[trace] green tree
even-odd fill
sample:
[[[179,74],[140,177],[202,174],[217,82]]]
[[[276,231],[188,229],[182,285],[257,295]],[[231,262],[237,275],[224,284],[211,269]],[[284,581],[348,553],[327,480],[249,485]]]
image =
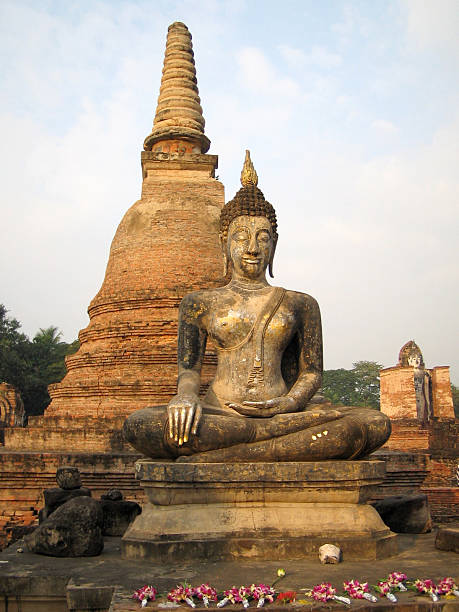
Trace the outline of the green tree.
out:
[[[356,391],[357,403],[354,405],[363,406],[370,406],[379,409],[380,403],[380,371],[383,367],[383,365],[372,361],[359,361],[354,363],[353,364],[353,371],[357,380]]]
[[[26,335],[19,332],[20,324],[16,319],[7,317],[7,309],[0,304],[0,382],[7,382],[15,386],[20,392],[23,399],[27,416],[42,414],[49,403],[50,399],[47,388],[49,384],[60,381],[66,373],[65,356],[78,350],[80,344],[77,340],[70,344],[61,341],[61,332],[54,326],[39,330],[31,342]]]
[[[366,406],[379,409],[379,371],[383,366],[377,362],[369,361],[358,361],[353,364],[353,368],[350,370],[343,369],[329,370],[324,371],[323,378],[323,392],[325,397],[335,405],[343,405]]]
[[[332,404],[339,405],[352,405],[352,399],[353,399],[357,383],[353,370],[339,369],[323,371],[323,377],[322,390],[324,395]]]
[[[22,392],[24,388],[23,383],[29,366],[28,361],[28,347],[29,341],[27,336],[19,332],[21,325],[15,318],[11,318],[7,316],[8,311],[4,305],[0,303],[0,382],[7,382],[13,385]]]
[[[27,372],[27,379],[24,401],[28,415],[41,415],[50,402],[48,391],[48,385],[60,381],[64,376],[66,371],[65,364],[65,356],[77,350],[79,346],[78,340],[70,345],[61,341],[61,333],[54,325],[45,329],[41,328],[29,346],[29,368]]]
[[[459,418],[459,387],[458,387],[453,384],[451,384],[452,397],[453,401],[454,411],[456,418]]]

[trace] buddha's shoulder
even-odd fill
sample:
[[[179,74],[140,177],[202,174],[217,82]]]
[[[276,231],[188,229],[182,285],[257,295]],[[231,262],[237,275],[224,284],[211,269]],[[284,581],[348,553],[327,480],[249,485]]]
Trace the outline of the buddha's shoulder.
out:
[[[318,311],[319,307],[317,302],[315,298],[308,294],[292,290],[285,290],[284,302],[294,308],[302,310],[307,310]]]
[[[199,290],[186,294],[183,298],[180,305],[181,311],[192,312],[198,315],[201,315],[207,313],[221,297],[221,288],[216,288],[214,289],[207,289]]]

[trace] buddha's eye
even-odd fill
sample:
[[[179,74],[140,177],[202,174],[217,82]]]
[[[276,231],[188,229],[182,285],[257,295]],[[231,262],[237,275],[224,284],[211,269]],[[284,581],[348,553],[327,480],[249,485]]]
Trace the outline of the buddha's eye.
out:
[[[271,237],[268,231],[264,230],[263,230],[259,232],[258,236],[258,240],[261,242],[265,242],[265,243],[270,241]]]
[[[232,235],[232,239],[238,241],[244,241],[249,240],[249,233],[245,230],[236,230]]]

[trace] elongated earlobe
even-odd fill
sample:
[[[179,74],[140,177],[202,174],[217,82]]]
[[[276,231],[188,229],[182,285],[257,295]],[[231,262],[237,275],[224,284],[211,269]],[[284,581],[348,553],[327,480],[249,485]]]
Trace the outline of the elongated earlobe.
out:
[[[220,236],[220,243],[222,251],[223,259],[223,276],[225,279],[228,273],[228,246],[227,242],[224,238],[220,232],[219,238]]]
[[[274,244],[270,259],[268,266],[269,276],[272,278],[274,278],[273,269],[273,263],[275,251],[276,250],[277,240]]]

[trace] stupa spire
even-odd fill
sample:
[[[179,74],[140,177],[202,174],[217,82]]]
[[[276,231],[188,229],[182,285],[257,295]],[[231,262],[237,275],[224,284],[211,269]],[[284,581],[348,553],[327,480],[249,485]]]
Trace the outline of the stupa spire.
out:
[[[210,146],[210,140],[204,135],[204,122],[197,83],[194,56],[192,45],[192,37],[185,24],[177,21],[169,25],[160,91],[152,132],[145,140],[144,145],[145,150],[161,151],[168,152],[176,149],[181,150],[180,143],[185,145],[186,152],[206,153]]]

